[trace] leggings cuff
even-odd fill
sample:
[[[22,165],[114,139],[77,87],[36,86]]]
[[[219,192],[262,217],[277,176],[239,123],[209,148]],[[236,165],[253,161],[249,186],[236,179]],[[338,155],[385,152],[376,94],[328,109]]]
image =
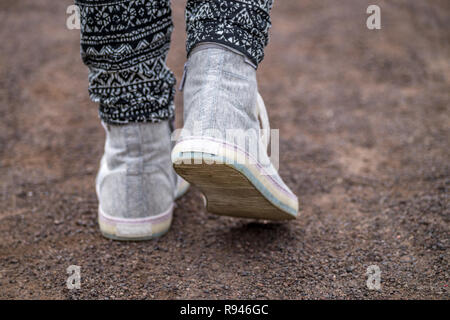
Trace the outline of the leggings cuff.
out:
[[[198,43],[207,42],[214,42],[222,44],[232,48],[247,56],[252,63],[257,66],[264,59],[264,49],[268,43],[269,37],[268,31],[271,25],[269,13],[273,1],[268,1],[264,4],[249,0],[207,0],[205,1],[188,1],[186,9],[186,21],[187,41],[186,48],[188,56],[191,51]]]
[[[126,108],[109,107],[103,104],[100,104],[98,113],[101,120],[107,124],[116,125],[124,125],[130,123],[153,123],[168,120],[173,120],[175,115],[175,107],[173,103],[166,107],[161,107],[158,111],[154,111],[153,112],[154,108],[143,106],[129,110]]]

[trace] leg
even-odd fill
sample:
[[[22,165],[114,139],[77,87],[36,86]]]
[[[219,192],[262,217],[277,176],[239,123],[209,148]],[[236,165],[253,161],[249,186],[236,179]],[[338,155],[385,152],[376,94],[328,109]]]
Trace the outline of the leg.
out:
[[[170,164],[170,150],[171,146],[169,121],[173,116],[174,109],[173,102],[175,78],[166,65],[166,57],[169,49],[172,26],[170,0],[76,0],[81,12],[81,49],[82,59],[89,69],[89,91],[91,99],[100,105],[99,114],[106,131],[105,149],[96,181],[96,189],[99,200],[99,214],[98,218],[101,231],[106,237],[122,240],[142,240],[156,237],[165,233],[170,228],[177,178]]]
[[[188,1],[187,13],[188,47],[189,57],[186,67],[186,78],[184,92],[184,111],[185,119],[184,130],[172,153],[172,159],[176,171],[187,180],[198,186],[206,196],[208,210],[221,215],[272,220],[284,220],[296,218],[298,210],[298,199],[284,183],[270,161],[267,152],[269,130],[260,130],[260,122],[264,129],[268,129],[268,121],[264,103],[258,93],[256,77],[256,67],[263,57],[263,50],[267,42],[270,23],[269,12],[272,1],[240,0],[218,1],[214,0],[198,1]]]
[[[89,67],[89,91],[91,99],[100,104],[99,113],[103,122],[110,124],[123,124],[133,122],[158,122],[173,117],[174,108],[173,104],[175,77],[166,65],[166,58],[170,44],[170,39],[173,27],[171,16],[170,0],[132,0],[128,1],[118,0],[75,0],[81,11],[81,53],[83,62]]]
[[[268,43],[269,36],[268,34],[271,24],[270,16],[273,0],[208,0],[204,1],[188,0],[186,11],[187,39],[187,52],[190,53],[193,48],[198,44],[204,42],[212,42],[222,44],[234,49],[246,55],[256,67],[263,60],[265,47]]]

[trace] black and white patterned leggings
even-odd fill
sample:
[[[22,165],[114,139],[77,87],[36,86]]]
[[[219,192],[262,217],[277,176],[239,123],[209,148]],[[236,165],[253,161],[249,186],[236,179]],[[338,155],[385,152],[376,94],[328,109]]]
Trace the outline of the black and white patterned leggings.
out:
[[[81,11],[81,53],[83,62],[89,67],[89,91],[91,99],[100,104],[99,115],[104,122],[112,124],[124,124],[130,122],[153,122],[172,118],[174,113],[175,77],[165,63],[170,44],[170,39],[173,26],[171,17],[170,0],[75,0]],[[203,42],[215,42],[227,45],[247,55],[256,66],[263,59],[264,49],[268,41],[268,31],[271,24],[269,14],[273,0],[187,0],[186,14],[187,44],[187,54],[197,44]]]

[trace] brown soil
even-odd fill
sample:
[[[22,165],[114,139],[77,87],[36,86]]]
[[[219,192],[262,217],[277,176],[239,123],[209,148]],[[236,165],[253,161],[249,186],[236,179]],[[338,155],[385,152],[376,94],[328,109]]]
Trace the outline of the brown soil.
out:
[[[268,104],[273,127],[281,130],[281,174],[301,200],[301,216],[294,222],[274,224],[212,216],[205,211],[198,191],[193,189],[177,203],[173,227],[167,235],[155,241],[136,243],[120,243],[104,239],[99,233],[96,222],[97,203],[93,183],[103,146],[104,135],[98,120],[96,106],[89,101],[87,93],[87,72],[79,57],[79,33],[65,29],[65,10],[72,0],[1,0],[0,8],[0,298],[100,299],[137,298],[222,298],[331,299],[416,298],[449,299],[450,89],[450,6],[447,0],[422,1],[418,0],[376,1],[382,9],[382,31],[369,31],[365,25],[367,0],[277,0],[273,12],[273,28],[265,59],[258,72],[260,89]],[[176,28],[169,63],[179,78],[185,58],[184,43],[183,1],[173,1]],[[68,290],[65,284],[68,265],[81,265],[82,286],[80,290]],[[371,291],[366,288],[366,267],[376,264],[381,268],[381,291]],[[182,102],[179,93],[176,101],[180,115]]]

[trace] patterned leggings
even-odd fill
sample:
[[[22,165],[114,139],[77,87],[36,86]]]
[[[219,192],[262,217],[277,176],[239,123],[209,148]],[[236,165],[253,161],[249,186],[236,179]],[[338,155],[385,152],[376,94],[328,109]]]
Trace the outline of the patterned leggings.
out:
[[[89,69],[89,92],[91,99],[99,104],[99,115],[104,122],[112,124],[124,124],[130,122],[155,122],[172,118],[174,113],[175,77],[165,63],[170,44],[170,39],[173,28],[170,5],[170,0],[75,0],[81,11],[81,53],[82,59]],[[256,65],[263,59],[264,49],[268,41],[268,31],[271,24],[269,14],[273,0],[187,0],[186,15],[187,42],[186,46],[188,54],[195,45],[202,42],[217,42],[233,48],[245,54]]]

